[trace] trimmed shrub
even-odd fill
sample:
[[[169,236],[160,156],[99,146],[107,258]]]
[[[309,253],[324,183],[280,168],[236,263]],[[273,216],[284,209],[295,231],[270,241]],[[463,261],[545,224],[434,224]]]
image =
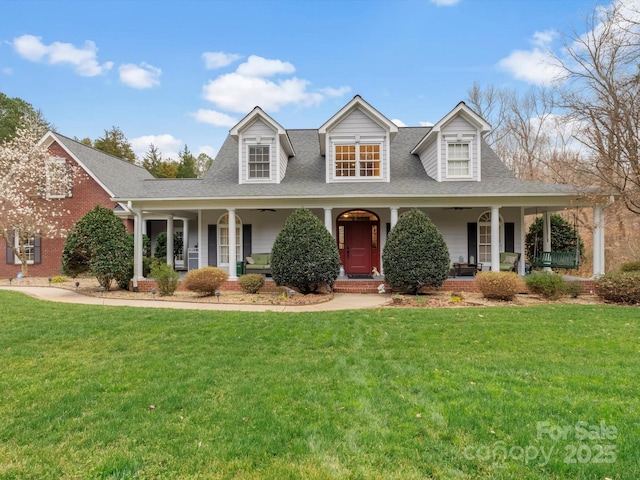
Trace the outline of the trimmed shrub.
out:
[[[271,265],[272,277],[278,286],[286,286],[298,289],[301,293],[306,294],[315,292],[322,286],[332,287],[339,274],[340,266],[340,259],[336,243],[334,239],[319,218],[306,208],[301,208],[296,210],[288,217],[276,238],[272,248]]]
[[[238,280],[239,284],[244,293],[254,294],[258,292],[264,285],[265,280],[265,276],[261,274],[248,274],[241,276]]]
[[[520,276],[514,272],[501,272],[488,271],[478,273],[475,278],[476,285],[484,297],[488,299],[501,300],[509,301],[514,299],[517,294],[524,289],[524,285]]]
[[[449,274],[450,257],[447,246],[441,234],[426,214],[416,208],[401,215],[397,223],[389,233],[382,255],[385,279],[393,289],[406,293],[416,294],[423,287],[440,288]]]
[[[158,262],[154,262],[151,268],[150,274],[156,281],[158,289],[158,294],[161,296],[172,296],[178,286],[179,274],[174,270],[172,266],[165,263]]]
[[[561,297],[566,291],[566,283],[562,276],[562,275],[550,272],[534,272],[526,278],[526,284],[531,292],[549,300],[555,300]]]
[[[69,280],[69,278],[65,276],[55,276],[51,278],[51,283],[54,284],[58,284],[63,283]]]
[[[583,286],[582,282],[578,280],[572,281],[565,281],[565,294],[572,298],[577,298],[583,291]]]
[[[184,285],[187,290],[208,295],[213,295],[228,278],[228,274],[225,270],[215,267],[209,266],[189,271],[185,277],[184,281]]]
[[[640,271],[640,261],[630,261],[632,262],[627,262],[620,265],[620,271],[623,272],[631,272]]]
[[[633,305],[640,304],[640,272],[612,272],[595,279],[595,290],[597,295],[605,301],[616,303]]]
[[[100,285],[109,291],[113,280],[127,273],[132,252],[130,250],[125,227],[121,219],[115,216],[112,210],[98,205],[77,221],[71,229],[65,242],[62,263],[64,273],[73,277],[83,273],[90,273],[96,277]]]

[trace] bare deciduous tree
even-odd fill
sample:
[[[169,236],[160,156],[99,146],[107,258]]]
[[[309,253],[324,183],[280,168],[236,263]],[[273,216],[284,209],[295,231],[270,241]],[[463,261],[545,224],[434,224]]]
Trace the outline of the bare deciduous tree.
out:
[[[606,9],[597,8],[585,19],[586,33],[579,33],[575,29],[564,37],[564,56],[555,58],[564,71],[562,95],[562,107],[581,128],[576,137],[589,153],[579,165],[582,172],[590,176],[599,185],[617,194],[631,212],[640,215],[640,72],[638,67],[640,63],[640,13],[632,7],[632,2],[619,0]]]

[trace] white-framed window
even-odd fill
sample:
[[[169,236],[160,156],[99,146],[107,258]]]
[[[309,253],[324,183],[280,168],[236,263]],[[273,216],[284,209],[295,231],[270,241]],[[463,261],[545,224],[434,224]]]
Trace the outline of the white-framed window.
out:
[[[452,177],[467,178],[471,177],[471,144],[468,142],[449,142],[447,145],[447,176]]]
[[[481,214],[478,220],[478,262],[490,264],[491,262],[491,249],[492,245],[491,232],[491,211],[486,211]],[[500,232],[500,243],[503,244],[504,230],[504,224],[501,214],[500,216],[499,224]]]
[[[271,152],[270,145],[248,145],[248,149],[247,153],[248,159],[248,179],[269,179],[271,175],[271,165],[270,158]]]
[[[23,247],[26,254],[27,264],[31,265],[35,263],[36,254],[36,241],[35,236],[30,236],[32,237],[23,238]],[[20,237],[17,233],[14,238],[14,244],[18,252],[22,251],[21,250],[20,243]],[[20,258],[16,255],[14,258],[14,264],[21,264]]]
[[[46,184],[45,186],[47,199],[60,198],[64,198],[71,196],[70,185],[70,178],[65,158],[59,158],[55,157],[47,160],[45,164],[45,170]]]
[[[218,265],[229,265],[229,254],[230,250],[229,239],[229,218],[227,213],[220,217],[218,224]],[[242,260],[242,224],[240,219],[236,214],[236,223],[235,227],[236,233],[236,260],[238,261]]]
[[[335,178],[342,178],[347,177],[354,178],[381,178],[381,144],[377,143],[372,143],[368,144],[362,143],[356,143],[354,144],[338,144],[334,145],[335,170]]]

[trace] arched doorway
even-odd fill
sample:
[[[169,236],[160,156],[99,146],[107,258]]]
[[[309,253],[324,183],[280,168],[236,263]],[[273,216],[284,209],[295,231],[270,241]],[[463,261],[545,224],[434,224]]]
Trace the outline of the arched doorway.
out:
[[[350,210],[339,215],[337,219],[337,239],[341,262],[347,275],[363,276],[372,274],[373,267],[380,271],[380,222],[377,214],[364,210]]]

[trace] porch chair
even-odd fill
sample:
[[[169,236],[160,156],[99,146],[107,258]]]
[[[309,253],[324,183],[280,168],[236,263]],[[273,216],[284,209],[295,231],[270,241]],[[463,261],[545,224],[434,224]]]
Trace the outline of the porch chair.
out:
[[[512,252],[500,252],[500,271],[515,272],[517,271],[517,266],[520,259],[520,253]]]

